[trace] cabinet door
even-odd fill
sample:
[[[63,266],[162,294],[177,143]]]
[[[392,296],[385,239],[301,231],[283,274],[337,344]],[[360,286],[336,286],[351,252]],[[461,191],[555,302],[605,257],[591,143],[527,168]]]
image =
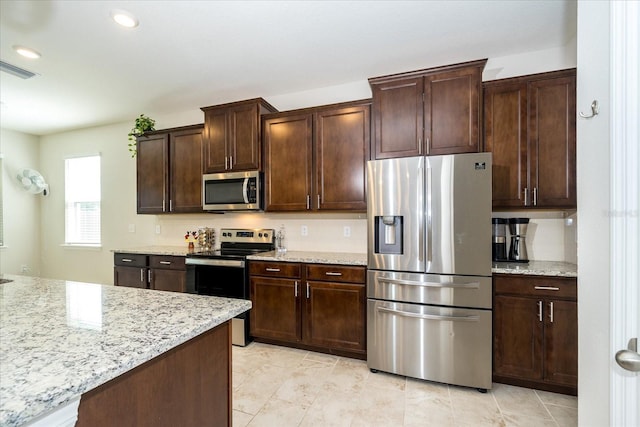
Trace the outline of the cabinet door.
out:
[[[203,132],[203,150],[204,172],[208,173],[223,172],[228,168],[227,152],[227,142],[230,137],[227,122],[227,110],[222,108],[217,109],[209,109],[204,112],[205,120],[205,124]]]
[[[156,135],[137,137],[137,213],[142,214],[151,214],[162,213],[166,211],[165,209],[168,196],[168,143],[169,139],[168,134],[158,134]]]
[[[230,109],[228,113],[229,139],[227,152],[229,157],[229,168],[234,171],[251,170],[258,170],[260,167],[260,160],[259,119],[258,104],[247,104],[245,105],[239,105]]]
[[[350,284],[330,282],[307,281],[303,296],[305,303],[303,320],[304,328],[304,339],[305,343],[333,349],[366,351],[365,330],[365,286],[361,284]]]
[[[151,269],[150,280],[150,289],[178,292],[186,292],[186,271],[180,270],[158,269]]]
[[[318,112],[315,116],[315,196],[312,201],[316,209],[337,210],[366,210],[366,196],[365,192],[366,172],[366,162],[368,158],[368,149],[370,141],[370,106],[363,106]]]
[[[525,207],[524,188],[528,187],[527,152],[527,87],[525,83],[520,84],[505,84],[486,87],[484,93],[484,138],[485,150],[493,154],[493,168],[492,193],[493,207]]]
[[[181,131],[170,133],[170,165],[169,169],[170,177],[169,187],[171,192],[169,212],[202,212],[202,175],[203,171],[202,156],[202,128]]]
[[[542,350],[543,322],[539,317],[541,300],[508,296],[494,296],[494,374],[529,379],[542,379]]]
[[[250,286],[252,305],[250,312],[250,332],[252,336],[294,342],[301,341],[300,310],[300,281],[291,279],[256,277],[251,276],[250,281]]]
[[[545,304],[545,326],[544,339],[545,347],[544,370],[544,380],[577,387],[578,361],[577,303],[572,301],[548,300]]]
[[[534,191],[532,205],[540,207],[576,207],[576,89],[575,76],[567,77],[534,81],[529,84],[530,122],[529,136],[531,185]]]
[[[375,159],[416,156],[424,154],[423,133],[424,126],[423,113],[423,77],[417,77],[372,84],[373,104],[374,142],[374,155]]]
[[[433,74],[425,76],[424,91],[424,127],[427,140],[427,154],[436,155],[475,152],[479,152],[480,117],[481,67],[470,67],[464,69]]]
[[[114,286],[121,286],[139,288],[147,288],[147,269],[143,267],[132,267],[114,266]]]
[[[265,211],[303,211],[311,208],[312,143],[312,114],[265,119],[263,129],[265,140],[265,170],[266,194]]]

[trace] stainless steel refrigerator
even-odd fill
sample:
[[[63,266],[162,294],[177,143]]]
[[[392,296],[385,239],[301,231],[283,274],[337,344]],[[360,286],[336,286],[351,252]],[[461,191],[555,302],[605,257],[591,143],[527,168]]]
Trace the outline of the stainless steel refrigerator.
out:
[[[369,369],[394,373],[422,379],[477,388],[482,390],[491,389],[492,369],[491,186],[491,153],[473,153],[441,156],[427,156],[368,161],[368,249],[367,306],[367,361]]]

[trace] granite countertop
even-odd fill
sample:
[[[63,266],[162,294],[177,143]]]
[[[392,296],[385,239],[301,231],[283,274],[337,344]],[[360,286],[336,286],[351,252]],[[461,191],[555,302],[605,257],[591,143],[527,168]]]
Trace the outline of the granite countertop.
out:
[[[14,281],[0,285],[0,426],[20,425],[78,399],[80,395],[185,342],[251,308],[251,301],[215,297],[20,276],[8,275],[4,277]]]
[[[182,246],[151,246],[112,250],[112,252],[117,253],[142,254],[160,255],[181,256],[186,256],[191,253],[193,253],[193,250],[189,250],[188,246],[186,243]]]
[[[284,254],[276,253],[276,251],[271,251],[248,256],[247,259],[252,260],[271,261],[292,262],[332,264],[367,266],[367,254],[357,253],[323,252],[301,251],[288,251]]]
[[[562,277],[577,277],[577,265],[572,263],[555,261],[530,261],[526,263],[494,262],[492,266],[492,273],[524,275],[536,275]]]

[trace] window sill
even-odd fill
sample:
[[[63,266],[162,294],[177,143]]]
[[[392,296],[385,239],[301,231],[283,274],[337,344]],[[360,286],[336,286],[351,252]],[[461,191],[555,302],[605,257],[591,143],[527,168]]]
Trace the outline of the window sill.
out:
[[[63,244],[59,245],[65,249],[74,250],[82,250],[101,251],[102,249],[102,245],[100,244],[74,244],[65,243]]]

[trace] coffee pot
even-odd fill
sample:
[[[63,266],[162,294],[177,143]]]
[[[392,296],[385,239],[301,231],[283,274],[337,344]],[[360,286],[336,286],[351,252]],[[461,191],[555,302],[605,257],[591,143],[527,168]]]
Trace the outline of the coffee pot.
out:
[[[526,236],[529,218],[510,218],[508,223],[511,236],[511,242],[509,252],[509,261],[514,262],[529,262],[526,245]]]

